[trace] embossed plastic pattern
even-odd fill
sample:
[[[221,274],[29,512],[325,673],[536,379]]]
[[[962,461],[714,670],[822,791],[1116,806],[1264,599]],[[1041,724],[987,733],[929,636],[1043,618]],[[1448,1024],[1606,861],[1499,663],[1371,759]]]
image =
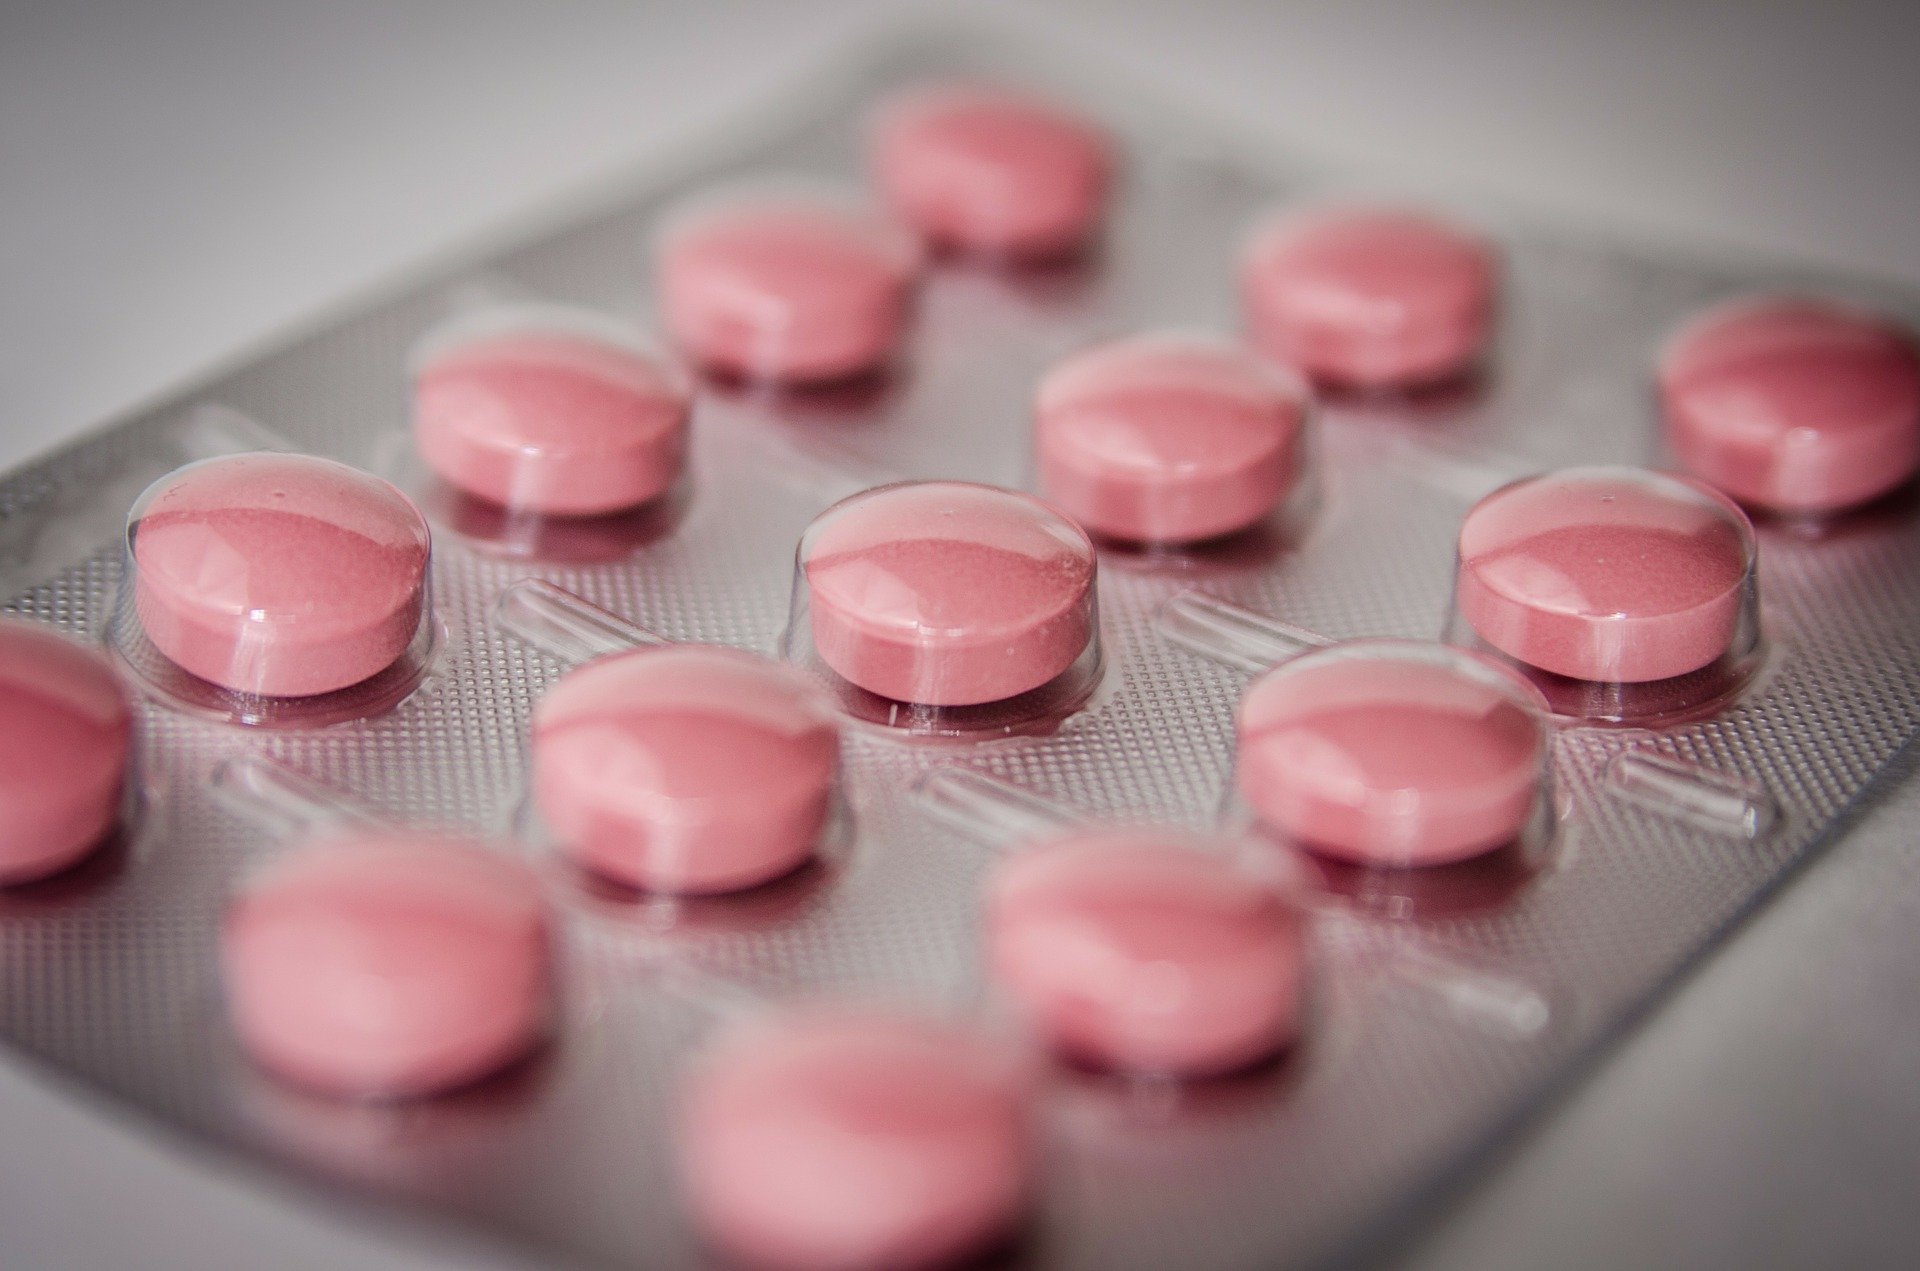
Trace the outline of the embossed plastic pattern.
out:
[[[668,638],[777,650],[800,532],[831,503],[890,477],[1028,485],[1033,389],[1049,365],[1098,339],[1151,326],[1237,330],[1235,248],[1268,213],[1339,197],[1343,180],[1167,113],[1124,87],[948,41],[836,79],[828,96],[778,104],[762,132],[558,231],[470,263],[0,480],[0,596],[8,609],[74,632],[97,632],[109,613],[126,511],[145,485],[190,459],[257,446],[216,403],[303,449],[393,475],[408,450],[406,352],[476,279],[499,276],[542,298],[651,323],[643,248],[662,211],[708,181],[797,169],[848,186],[863,180],[864,110],[901,86],[962,75],[1026,76],[1101,118],[1126,154],[1106,253],[1086,270],[1011,280],[974,270],[935,270],[899,376],[854,392],[808,399],[703,391],[694,410],[688,506],[672,528],[619,559],[568,566],[484,556],[453,533],[435,533],[431,593],[445,631],[426,687],[384,714],[322,730],[245,731],[146,703],[136,721],[143,779],[156,794],[126,843],[56,886],[0,891],[0,1032],[10,1044],[162,1126],[440,1222],[453,1218],[555,1257],[656,1267],[699,1264],[698,1240],[676,1203],[668,1140],[678,1074],[714,1022],[698,995],[667,988],[662,968],[682,966],[769,998],[887,995],[962,1013],[984,992],[979,897],[994,850],[954,833],[909,792],[928,770],[950,764],[998,777],[1089,816],[1212,828],[1231,770],[1234,707],[1247,676],[1167,640],[1154,615],[1189,588],[1324,637],[1438,637],[1446,620],[1460,517],[1494,487],[1541,469],[1661,459],[1654,363],[1664,335],[1717,301],[1756,291],[1830,294],[1915,321],[1914,297],[1757,266],[1712,268],[1447,199],[1500,249],[1504,306],[1482,381],[1450,395],[1327,405],[1316,423],[1324,498],[1300,537],[1175,556],[1102,557],[1098,605],[1108,665],[1099,693],[1054,736],[919,746],[851,727],[843,767],[853,840],[834,865],[737,899],[636,906],[557,888],[562,984],[554,1045],[496,1085],[410,1110],[404,1128],[301,1101],[256,1071],[233,1046],[217,984],[217,920],[236,881],[279,848],[214,804],[204,787],[219,761],[261,750],[401,821],[499,833],[524,798],[530,710],[564,668],[497,633],[489,610],[509,581],[537,573]],[[1136,1102],[1133,1088],[1052,1066],[1033,1092],[1044,1170],[1029,1242],[1039,1264],[1111,1267],[1293,1265],[1379,1239],[1685,966],[1833,829],[1920,723],[1920,519],[1898,498],[1816,532],[1762,524],[1756,532],[1768,666],[1736,699],[1681,727],[1559,730],[1551,766],[1563,815],[1553,864],[1493,905],[1426,919],[1361,908],[1315,934],[1316,985],[1302,1044],[1283,1065],[1192,1098]]]

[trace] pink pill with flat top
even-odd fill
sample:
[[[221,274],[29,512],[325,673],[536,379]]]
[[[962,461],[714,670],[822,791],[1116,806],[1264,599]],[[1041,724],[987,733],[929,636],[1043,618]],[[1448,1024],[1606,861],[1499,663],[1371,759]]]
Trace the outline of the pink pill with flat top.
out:
[[[119,819],[130,748],[132,716],[128,700],[106,660],[96,652],[34,623],[0,617],[0,886],[24,883],[51,876],[79,862],[102,843]]]
[[[936,247],[968,253],[1019,259],[1046,259],[1072,253],[1093,238],[1104,212],[1113,166],[1109,139],[1097,124],[1057,105],[1025,93],[983,86],[954,85],[916,92],[889,103],[878,115],[871,148],[878,183],[896,214]]]
[[[687,451],[690,396],[684,381],[659,359],[612,342],[564,332],[521,331],[473,339],[433,354],[415,374],[414,439],[423,458],[439,477],[472,496],[507,508],[558,516],[600,515],[635,507],[662,496],[683,471]]]
[[[1537,805],[1549,739],[1546,702],[1535,689],[1497,664],[1459,650],[1397,641],[1361,641],[1305,655],[1264,674],[1249,686],[1237,710],[1237,788],[1262,822],[1316,852],[1365,865],[1428,866],[1461,861],[1513,842],[1521,835]]]
[[[803,539],[800,552],[813,646],[830,669],[859,688],[898,701],[949,707],[1006,700],[1049,683],[1073,665],[1095,637],[1095,552],[1084,531],[1041,501],[1007,489],[959,482],[923,482],[882,487],[847,499],[818,518]]]
[[[1834,511],[1865,503],[1907,482],[1920,466],[1920,354],[1910,333],[1881,316],[1832,302],[1782,297],[1747,300],[1713,309],[1684,328],[1670,341],[1660,360],[1659,379],[1669,442],[1688,470],[1750,506],[1791,513]]]
[[[688,213],[662,233],[657,254],[657,276],[664,322],[679,347],[708,370],[748,379],[798,383],[830,382],[878,370],[893,357],[909,322],[921,255],[911,238],[873,215],[821,199],[789,196],[735,202]]]
[[[419,512],[401,492],[386,482],[333,460],[266,452],[211,459],[182,468],[149,488],[134,509],[129,527],[136,612],[147,637],[158,651],[191,674],[238,693],[294,697],[322,694],[362,682],[399,660],[427,617],[428,527]]]
[[[1071,358],[1046,375],[1037,393],[1034,436],[1044,495],[1094,533],[1126,541],[1175,543],[1199,541],[1246,529],[1267,516],[1283,500],[1300,475],[1307,404],[1300,385],[1247,352],[1225,343],[1160,334],[1117,341]]]
[[[1706,667],[1734,648],[1751,601],[1755,549],[1751,527],[1737,505],[1701,483],[1638,469],[1597,467],[1565,470],[1515,482],[1485,497],[1467,514],[1460,532],[1455,604],[1460,615],[1487,644],[1528,666],[1580,680],[1638,684],[1678,676]]]
[[[227,913],[222,932],[222,965],[232,1023],[245,1048],[259,1064],[286,1080],[318,1091],[347,1096],[409,1097],[446,1091],[488,1076],[527,1054],[540,1040],[552,1018],[554,973],[548,912],[532,872],[478,844],[454,838],[376,830],[326,837],[275,862],[240,892]]]
[[[1292,1040],[1298,1027],[1305,975],[1304,926],[1300,913],[1269,884],[1246,874],[1209,844],[1169,830],[1109,829],[1074,833],[1031,849],[998,865],[989,884],[986,919],[990,961],[996,979],[1056,1049],[1113,1069],[1196,1076],[1231,1072],[1277,1053]]]
[[[717,1047],[691,1077],[684,1099],[678,1154],[684,1192],[701,1230],[728,1255],[754,1266],[812,1271],[884,1271],[952,1265],[1005,1239],[1023,1213],[1031,1170],[1022,1103],[1010,1064],[958,1028],[910,1018],[814,1009],[748,1025]]]
[[[535,709],[533,739],[534,793],[543,820],[566,852],[582,866],[625,885],[663,892],[720,892],[755,886],[790,872],[812,857],[829,817],[839,757],[837,727],[824,693],[802,673],[751,654],[714,646],[686,645],[633,651],[596,660],[567,673]]]
[[[1244,259],[1241,280],[1246,325],[1251,340],[1263,353],[1324,383],[1370,389],[1416,386],[1454,378],[1476,362],[1488,340],[1494,316],[1497,268],[1494,250],[1482,237],[1418,211],[1389,208],[1333,208],[1283,218],[1257,233]]]

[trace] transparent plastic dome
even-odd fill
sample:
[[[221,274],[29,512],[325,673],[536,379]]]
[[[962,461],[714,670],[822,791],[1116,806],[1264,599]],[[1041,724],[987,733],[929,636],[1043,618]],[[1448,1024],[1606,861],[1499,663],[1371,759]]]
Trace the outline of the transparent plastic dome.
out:
[[[829,384],[880,372],[896,357],[910,324],[924,254],[913,238],[850,194],[808,182],[766,182],[705,193],[671,211],[654,236],[655,290],[663,327],[686,358],[721,378],[795,385]]]
[[[857,719],[922,733],[964,734],[1046,730],[1084,705],[1098,682],[1102,664],[1095,581],[1098,568],[1093,544],[1082,529],[1049,505],[1019,492],[972,483],[935,481],[882,486],[841,501],[812,522],[799,544],[785,647],[788,657],[819,672],[834,688],[843,708]]]
[[[246,724],[319,724],[377,713],[402,700],[421,683],[436,642],[429,571],[430,536],[426,521],[405,494],[383,480],[332,460],[275,451],[219,457],[188,465],[154,483],[135,503],[127,522],[124,573],[111,626],[112,646],[125,665],[163,700],[194,713]]]
[[[1559,715],[1606,721],[1646,720],[1706,709],[1736,693],[1752,676],[1761,658],[1756,541],[1746,515],[1725,495],[1690,479],[1625,466],[1564,469],[1512,483],[1486,496],[1468,512],[1460,528],[1450,639],[1491,653],[1528,676]]]
[[[739,650],[710,645],[684,644],[644,648],[595,659],[569,671],[535,706],[532,739],[532,800],[543,836],[588,872],[622,886],[659,894],[735,893],[783,878],[815,859],[835,813],[839,755],[838,718],[821,686],[797,669]]]
[[[1249,340],[1266,355],[1329,387],[1364,391],[1405,390],[1452,381],[1466,375],[1483,356],[1493,329],[1498,298],[1498,259],[1495,247],[1477,232],[1413,207],[1349,204],[1292,211],[1265,222],[1250,237],[1241,262],[1242,307]]]
[[[1832,301],[1765,295],[1718,306],[1694,318],[1670,339],[1660,358],[1658,377],[1668,443],[1687,470],[1748,506],[1794,516],[1840,512],[1872,501],[1909,481],[1920,466],[1920,351],[1911,332],[1886,316]]]
[[[1055,365],[1041,381],[1034,404],[1034,443],[1040,491],[1092,533],[1118,543],[1175,546],[1205,542],[1247,531],[1267,520],[1308,484],[1310,396],[1300,379],[1227,340],[1176,332],[1152,332],[1096,345]]]
[[[409,359],[413,388],[413,434],[418,453],[434,474],[454,489],[508,513],[561,518],[605,518],[659,501],[679,479],[687,462],[691,380],[675,363],[637,334],[600,315],[553,305],[499,305],[458,317],[427,333]]]
[[[896,215],[937,251],[999,262],[1036,263],[1062,259],[1087,249],[1100,232],[1117,163],[1114,143],[1094,120],[1034,93],[983,83],[954,82],[913,88],[881,104],[869,124],[869,159],[875,183]]]
[[[1446,867],[1495,853],[1551,830],[1550,719],[1545,700],[1526,680],[1491,659],[1439,643],[1395,640],[1359,640],[1336,644],[1282,663],[1250,682],[1236,711],[1235,797],[1264,828],[1314,857],[1372,869]]]

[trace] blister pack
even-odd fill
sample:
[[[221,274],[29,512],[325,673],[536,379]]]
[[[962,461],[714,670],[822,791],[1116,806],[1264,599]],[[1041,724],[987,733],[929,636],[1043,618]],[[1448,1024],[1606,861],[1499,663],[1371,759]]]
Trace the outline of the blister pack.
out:
[[[1363,1257],[1454,1182],[1845,821],[1920,724],[1920,385],[1907,336],[1920,302],[1885,288],[1648,246],[1313,165],[995,41],[943,37],[894,46],[590,209],[428,277],[0,480],[0,593],[7,614],[100,645],[102,658],[9,631],[0,695],[65,694],[0,790],[71,851],[37,856],[0,830],[0,1034],[108,1103],[362,1202],[476,1229],[535,1259],[619,1265],[900,1265],[982,1253],[1040,1266],[1297,1266]]]

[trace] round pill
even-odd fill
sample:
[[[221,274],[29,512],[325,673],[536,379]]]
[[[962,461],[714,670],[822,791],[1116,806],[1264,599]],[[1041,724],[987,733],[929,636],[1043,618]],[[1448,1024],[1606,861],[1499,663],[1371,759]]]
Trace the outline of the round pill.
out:
[[[987,1250],[1008,1235],[1022,1213],[1030,1170],[1021,1102],[1010,1066],[962,1031],[925,1020],[813,1009],[747,1025],[716,1048],[692,1076],[684,1103],[679,1156],[684,1190],[699,1225],[722,1250],[750,1265],[817,1271],[884,1271],[949,1265]]]
[[[1416,386],[1446,380],[1467,370],[1487,343],[1495,306],[1496,270],[1494,250],[1478,236],[1417,211],[1388,208],[1336,208],[1289,217],[1270,224],[1256,235],[1242,265],[1243,302],[1250,339],[1267,355],[1323,382],[1368,389]]]
[[[801,554],[813,644],[826,666],[861,689],[898,701],[953,707],[1003,700],[1042,686],[1067,670],[1094,639],[1095,553],[1084,531],[1040,501],[1010,490],[958,482],[924,482],[881,487],[843,501],[817,519],[802,542]]]
[[[118,819],[129,754],[132,717],[129,703],[106,660],[97,653],[34,623],[0,617],[0,885],[22,884],[47,877],[78,863],[103,841]]]
[[[136,611],[146,635],[161,654],[194,675],[236,692],[272,696],[311,696],[360,683],[397,661],[425,619],[429,531],[417,508],[393,485],[345,465],[317,457],[265,452],[211,459],[185,467],[156,483],[140,498],[130,523]]]
[[[1659,378],[1670,445],[1686,468],[1746,505],[1790,513],[1828,512],[1861,504],[1902,485],[1920,468],[1920,354],[1911,335],[1882,317],[1841,305],[1810,299],[1768,298],[1738,302],[1710,311],[1684,328],[1669,343],[1660,361]]]
[[[1174,543],[1200,541],[1248,528],[1269,514],[1287,494],[1299,474],[1307,401],[1296,384],[1247,352],[1218,342],[1171,336],[1144,336],[1113,342],[1072,358],[1053,369],[1041,383],[1036,399],[1035,436],[1041,483],[1045,495],[1090,531],[1124,541]]]
[[[1480,657],[1444,646],[1395,641],[1360,641],[1305,655],[1263,674],[1249,686],[1237,710],[1237,788],[1261,821],[1312,850],[1350,862],[1386,867],[1451,864],[1501,847],[1519,838],[1536,805],[1548,744],[1547,706],[1539,692],[1507,670]]]
[[[720,205],[687,215],[661,235],[657,276],[665,323],[677,343],[696,361],[715,372],[751,379],[803,383],[829,382],[877,370],[891,358],[907,325],[921,256],[913,241],[874,216],[818,199],[780,197]]]
[[[1147,829],[1103,829],[1070,834],[1003,861],[993,873],[987,900],[987,937],[994,976],[1057,1049],[1112,1069],[1197,1076],[1232,1072],[1279,1052],[1295,1035],[1301,1009],[1305,930],[1300,914],[1272,886],[1248,875],[1208,845],[1173,832]]]
[[[1485,642],[1523,664],[1578,680],[1640,684],[1701,670],[1730,650],[1738,632],[1755,558],[1751,526],[1735,504],[1701,484],[1639,469],[1602,467],[1563,470],[1513,483],[1483,498],[1467,515],[1460,531],[1455,603],[1461,616]]]
[[[936,247],[973,254],[1021,259],[1057,258],[1083,246],[1095,233],[1104,210],[1112,166],[1108,139],[1098,125],[1053,103],[1019,92],[979,85],[956,85],[918,91],[889,103],[878,116],[872,150],[879,185],[896,214]]]
[[[687,387],[667,366],[640,351],[575,333],[516,332],[471,340],[435,354],[415,374],[414,437],[423,460],[447,483],[471,495],[506,508],[559,516],[592,516],[633,508],[661,496],[679,476],[686,458],[690,401]]]
[[[534,795],[543,820],[567,853],[586,869],[629,886],[664,892],[720,892],[751,887],[788,873],[812,857],[830,813],[838,756],[837,725],[823,693],[799,671],[741,651],[712,646],[684,645],[636,650],[595,660],[567,673],[536,708],[533,729]]]
[[[523,867],[475,843],[395,831],[366,831],[317,841],[277,861],[239,893],[224,923],[222,962],[232,1022],[244,1047],[263,1067],[296,1084],[337,1095],[399,1097],[433,1094],[485,1077],[525,1055],[540,1039],[551,1017],[553,972],[548,915],[535,877]]]

